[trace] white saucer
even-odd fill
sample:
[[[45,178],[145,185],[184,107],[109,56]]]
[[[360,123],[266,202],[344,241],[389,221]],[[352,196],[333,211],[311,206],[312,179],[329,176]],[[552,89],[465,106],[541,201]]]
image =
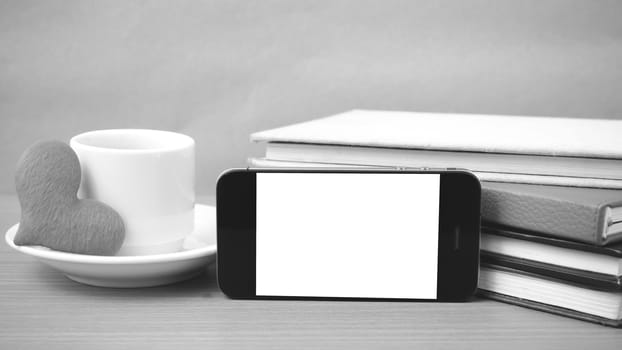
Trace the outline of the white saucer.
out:
[[[69,279],[85,284],[104,287],[129,288],[154,286],[173,283],[187,279],[200,273],[207,265],[215,260],[216,252],[216,208],[212,206],[197,204],[195,208],[195,231],[185,239],[182,251],[164,254],[137,256],[105,256],[85,255],[56,251],[41,246],[15,246],[14,239],[19,224],[14,225],[6,232],[5,240],[13,249],[36,258],[40,261],[65,274]]]

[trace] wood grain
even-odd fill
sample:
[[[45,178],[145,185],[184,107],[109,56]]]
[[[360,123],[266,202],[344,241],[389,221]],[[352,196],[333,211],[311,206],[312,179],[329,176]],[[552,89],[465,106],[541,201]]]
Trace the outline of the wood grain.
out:
[[[470,349],[503,348],[619,349],[622,344],[622,330],[615,329],[482,299],[467,304],[388,302],[268,301],[248,301],[228,300],[217,288],[213,265],[202,275],[192,280],[169,286],[128,290],[97,288],[78,284],[30,258],[13,251],[4,242],[0,247],[0,349],[27,348],[65,349],[70,348],[181,348],[214,349],[225,348],[280,349],[303,348],[461,348]],[[6,229],[19,219],[19,207],[14,196],[0,196],[0,225]],[[202,198],[201,202],[213,202],[213,198]]]

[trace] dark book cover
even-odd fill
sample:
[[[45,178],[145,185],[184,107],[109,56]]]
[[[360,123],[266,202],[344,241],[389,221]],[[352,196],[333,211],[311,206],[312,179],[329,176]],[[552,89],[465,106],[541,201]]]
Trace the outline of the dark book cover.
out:
[[[482,219],[485,224],[492,225],[499,225],[529,231],[536,235],[540,235],[554,237],[597,245],[604,245],[622,241],[622,234],[611,228],[617,220],[614,209],[622,206],[622,190],[616,190],[557,186],[509,183],[482,182]]]

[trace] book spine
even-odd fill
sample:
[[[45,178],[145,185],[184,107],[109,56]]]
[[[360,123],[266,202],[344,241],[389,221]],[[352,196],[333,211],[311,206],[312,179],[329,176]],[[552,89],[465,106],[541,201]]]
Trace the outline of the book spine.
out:
[[[512,192],[489,188],[483,182],[482,195],[482,220],[489,223],[540,233],[544,235],[599,245],[603,245],[603,226],[599,224],[601,216],[600,207],[593,207],[578,203],[562,201],[556,198],[534,196],[530,194]]]
[[[620,219],[612,217],[614,216],[612,208],[622,207],[622,201],[603,203],[599,208],[600,215],[599,216],[598,226],[601,233],[601,238],[604,244],[606,245],[610,243],[617,242],[622,240],[622,232],[619,228],[619,224]]]

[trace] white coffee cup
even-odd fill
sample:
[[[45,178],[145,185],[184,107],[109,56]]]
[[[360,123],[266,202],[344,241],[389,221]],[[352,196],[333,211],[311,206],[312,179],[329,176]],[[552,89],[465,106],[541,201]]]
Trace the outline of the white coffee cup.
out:
[[[146,255],[173,252],[181,248],[184,238],[194,230],[194,179],[195,167],[194,140],[189,136],[167,131],[136,129],[113,129],[87,132],[73,137],[69,143],[80,160],[82,171],[82,179],[78,195],[81,198],[95,199],[109,205],[121,215],[125,224],[125,239],[118,255]]]

